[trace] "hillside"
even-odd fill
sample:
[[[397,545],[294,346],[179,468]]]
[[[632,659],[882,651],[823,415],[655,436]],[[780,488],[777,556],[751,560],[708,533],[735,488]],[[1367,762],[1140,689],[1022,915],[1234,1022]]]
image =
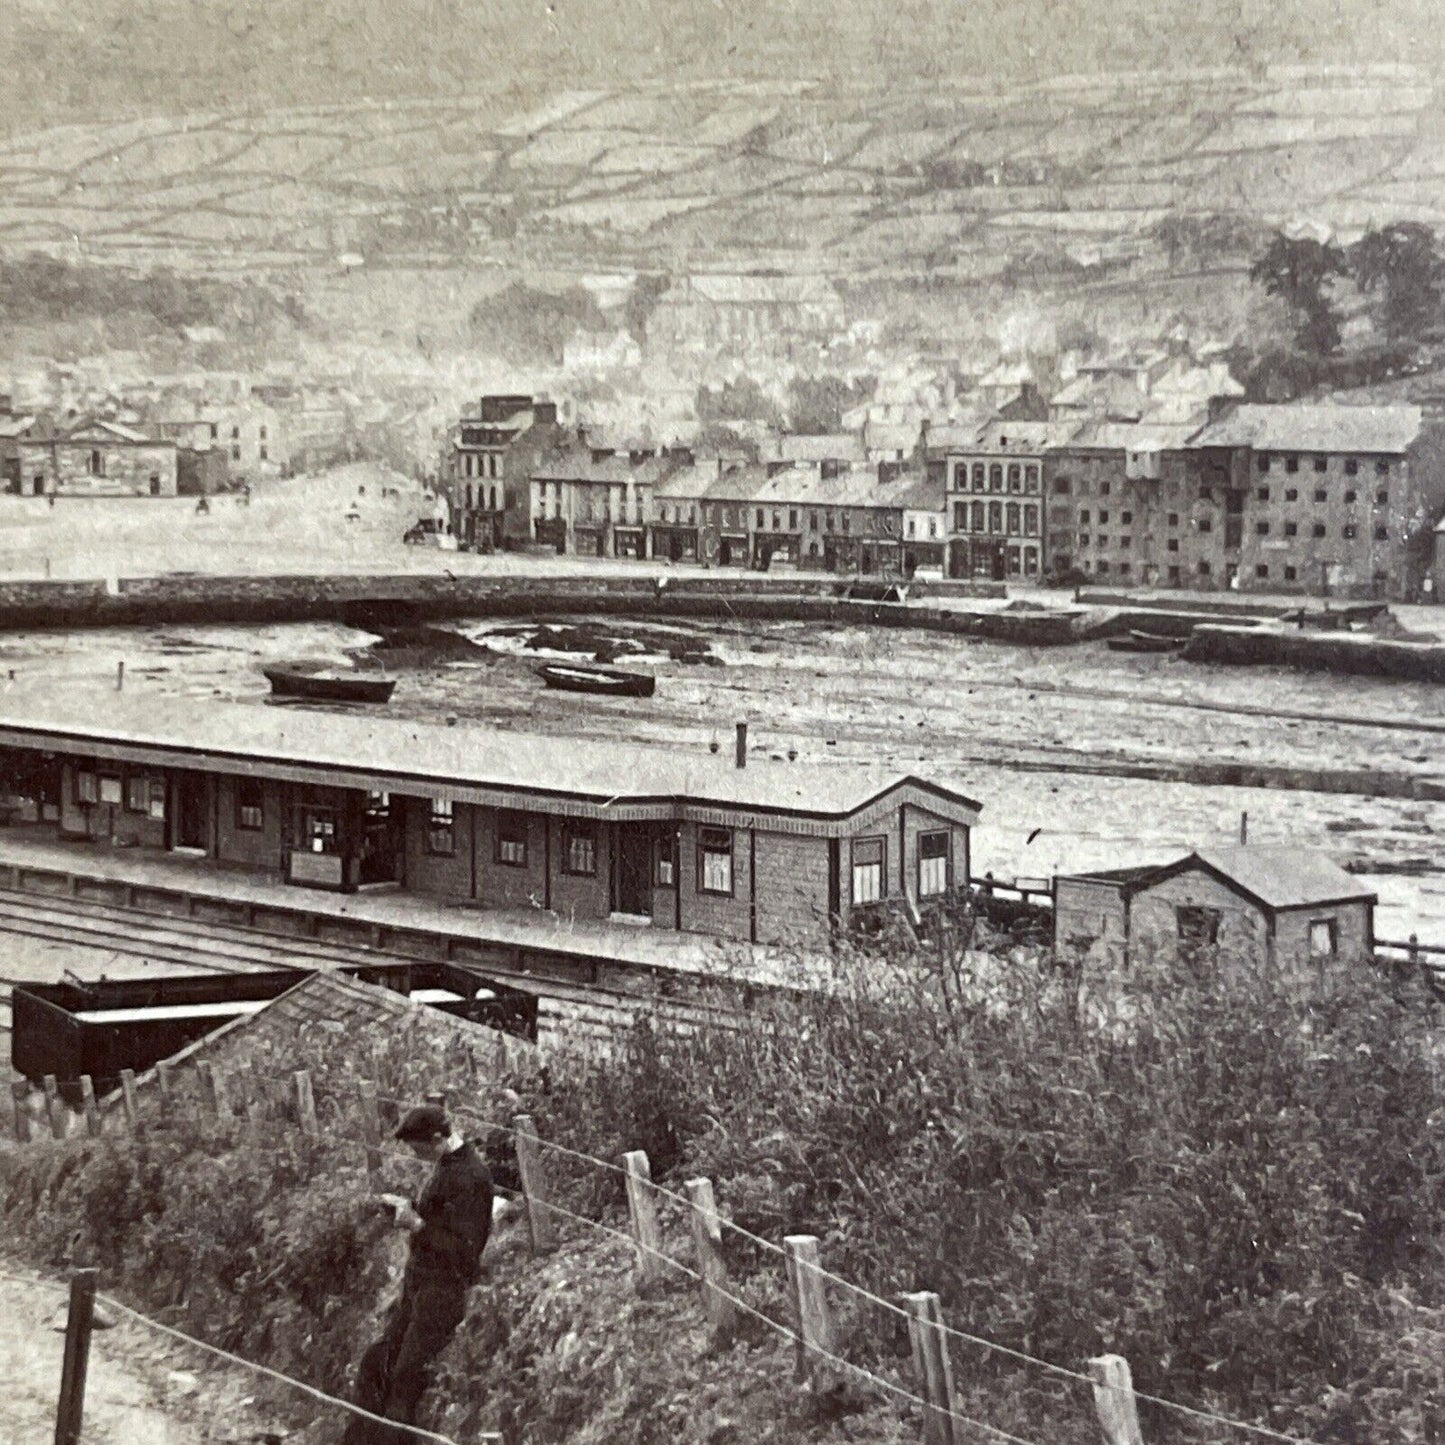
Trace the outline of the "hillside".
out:
[[[428,267],[573,275],[606,270],[720,268],[821,269],[843,278],[999,278],[1076,283],[1125,269],[1192,274],[1229,260],[1230,241],[1160,233],[1166,216],[1234,218],[1241,256],[1255,229],[1305,216],[1350,229],[1393,218],[1445,223],[1438,152],[1445,116],[1438,91],[1423,70],[1383,65],[1352,72],[1276,67],[1119,74],[1011,86],[970,80],[633,83],[564,88],[529,106],[504,87],[438,88],[430,99],[263,108],[235,106],[16,132],[0,146],[0,246],[137,266],[164,265],[249,276],[315,267],[333,285],[341,255],[365,258],[371,269]]]

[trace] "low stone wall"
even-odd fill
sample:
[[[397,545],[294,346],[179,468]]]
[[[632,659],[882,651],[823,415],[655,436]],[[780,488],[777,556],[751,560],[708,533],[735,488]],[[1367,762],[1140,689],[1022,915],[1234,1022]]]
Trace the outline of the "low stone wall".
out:
[[[1390,640],[1359,634],[1264,630],[1204,624],[1195,629],[1181,656],[1197,662],[1284,666],[1348,674],[1392,677],[1418,681],[1445,682],[1445,644]]]

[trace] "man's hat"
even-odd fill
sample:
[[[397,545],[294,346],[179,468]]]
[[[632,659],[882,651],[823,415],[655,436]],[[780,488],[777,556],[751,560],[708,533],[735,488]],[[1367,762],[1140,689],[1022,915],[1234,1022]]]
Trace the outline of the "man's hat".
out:
[[[397,1140],[405,1142],[425,1142],[449,1136],[451,1127],[444,1109],[440,1105],[429,1104],[413,1108],[404,1116],[394,1134]]]

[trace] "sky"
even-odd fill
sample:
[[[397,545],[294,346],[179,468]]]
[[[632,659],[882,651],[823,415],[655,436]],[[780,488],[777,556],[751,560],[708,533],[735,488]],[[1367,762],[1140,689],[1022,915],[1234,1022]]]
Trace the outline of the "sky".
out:
[[[934,83],[955,76],[996,76],[1010,82],[1067,74],[1286,62],[1352,65],[1400,60],[1433,65],[1440,48],[1435,0],[1228,0],[1203,6],[1198,0],[331,0],[32,0],[5,0],[0,7],[0,51],[12,61],[14,79],[0,91],[0,124],[7,130],[141,112],[456,96],[495,97],[504,110],[566,86],[733,78],[831,78],[843,83]]]

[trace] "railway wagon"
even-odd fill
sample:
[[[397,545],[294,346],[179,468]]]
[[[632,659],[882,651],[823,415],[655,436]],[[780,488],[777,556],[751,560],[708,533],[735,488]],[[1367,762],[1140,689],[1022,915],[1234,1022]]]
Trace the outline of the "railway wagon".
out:
[[[73,982],[16,986],[12,994],[12,1063],[15,1071],[35,1084],[53,1074],[69,1102],[78,1103],[80,1076],[90,1074],[98,1095],[118,1088],[121,1069],[143,1070],[235,1019],[256,1012],[312,975],[311,969],[283,969],[225,975],[209,974],[82,984]],[[389,989],[442,1012],[534,1041],[537,1033],[538,997],[459,965],[423,962],[345,967],[334,971]]]

